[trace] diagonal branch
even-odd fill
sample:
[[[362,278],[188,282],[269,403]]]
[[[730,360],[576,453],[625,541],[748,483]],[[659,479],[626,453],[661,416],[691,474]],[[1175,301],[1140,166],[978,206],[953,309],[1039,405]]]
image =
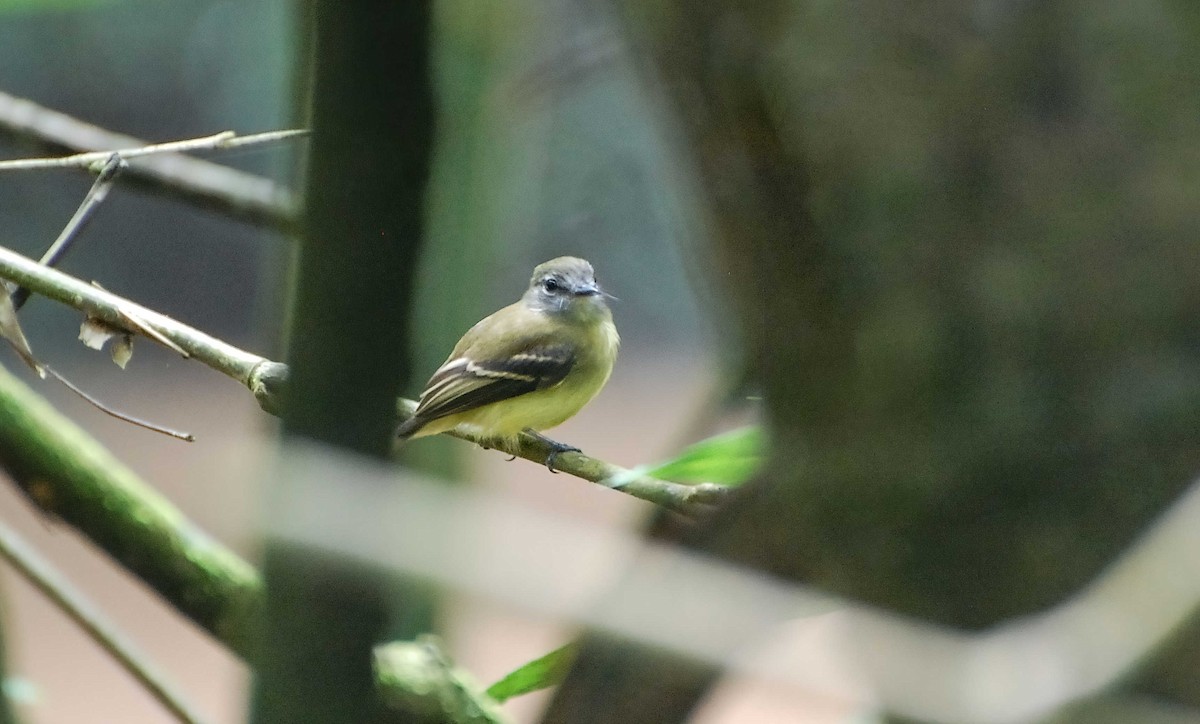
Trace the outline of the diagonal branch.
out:
[[[0,279],[12,281],[35,292],[87,313],[119,328],[130,328],[130,319],[138,320],[140,328],[128,330],[152,338],[157,334],[179,348],[187,355],[244,385],[253,392],[263,409],[273,414],[278,410],[278,401],[287,377],[287,366],[242,350],[172,319],[56,270],[45,267],[4,247],[0,247]],[[580,453],[562,453],[555,461],[557,470],[693,517],[698,516],[727,499],[730,494],[729,488],[709,483],[686,485],[652,478]],[[514,445],[499,445],[456,433],[457,437],[544,465],[550,450],[544,442],[523,435]],[[410,416],[416,402],[400,400],[397,407],[402,417]]]
[[[54,168],[89,168],[106,161],[115,155],[123,161],[156,155],[201,150],[225,150],[295,138],[307,135],[307,131],[300,129],[291,129],[265,132],[241,137],[233,131],[223,131],[209,136],[152,144],[147,144],[108,151],[83,152],[63,157],[19,159],[0,161],[0,171],[49,169]]]
[[[93,316],[116,328],[138,333],[153,340],[155,332],[175,345],[185,354],[246,385],[254,369],[268,360],[239,349],[166,316],[56,270],[44,266],[6,248],[0,247],[0,277]],[[154,331],[130,328],[145,325]],[[131,320],[137,320],[138,325],[131,324]]]
[[[99,167],[97,177],[81,204],[56,239],[39,260],[40,264],[55,268],[73,245],[105,199],[119,174],[127,165],[120,155],[114,152]],[[18,287],[10,294],[15,309],[19,311],[30,295],[27,289]]]
[[[0,465],[29,499],[50,515],[74,527],[197,624],[245,658],[251,652],[253,616],[261,598],[261,583],[254,569],[214,541],[84,431],[53,409],[48,403],[0,366]]]
[[[95,606],[71,585],[25,541],[6,526],[0,525],[0,555],[24,578],[44,595],[115,660],[179,721],[189,724],[199,724],[202,719],[163,676],[148,664],[143,653],[138,651]]]
[[[293,228],[296,203],[292,193],[271,180],[204,160],[174,153],[140,158],[126,172],[129,179],[154,190],[172,195],[199,206],[216,209],[233,218],[285,231]],[[144,140],[110,131],[24,99],[0,92],[0,132],[14,137],[30,139],[50,148],[77,151],[107,151],[124,148],[139,148],[148,145]]]

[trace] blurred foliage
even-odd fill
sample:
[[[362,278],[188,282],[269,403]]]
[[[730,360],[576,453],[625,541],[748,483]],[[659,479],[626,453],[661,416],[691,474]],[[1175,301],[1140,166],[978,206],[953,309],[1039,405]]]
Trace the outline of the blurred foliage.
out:
[[[765,436],[760,427],[746,427],[717,435],[689,446],[676,458],[652,467],[641,472],[657,478],[679,482],[709,482],[727,485],[738,485],[746,481],[759,469],[766,454]]]
[[[760,427],[748,426],[710,437],[687,447],[676,458],[654,465],[642,465],[627,470],[622,474],[607,480],[605,484],[615,489],[619,489],[636,479],[645,476],[681,483],[712,483],[729,486],[736,486],[743,483],[759,470],[766,456],[765,434]]]
[[[578,644],[567,644],[519,667],[490,686],[486,693],[495,700],[502,702],[514,697],[551,687],[561,682],[578,652]]]

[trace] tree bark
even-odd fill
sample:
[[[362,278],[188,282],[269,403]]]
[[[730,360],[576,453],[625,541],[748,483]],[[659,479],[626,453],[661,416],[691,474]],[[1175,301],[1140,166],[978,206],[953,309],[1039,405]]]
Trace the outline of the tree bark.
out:
[[[284,438],[307,438],[382,459],[389,454],[394,430],[394,402],[411,373],[406,349],[418,254],[421,245],[434,123],[430,68],[431,2],[346,2],[315,0],[299,5],[311,14],[311,145],[304,206],[304,225],[290,325],[289,376],[283,413]],[[399,708],[387,710],[376,695],[371,668],[372,647],[393,634],[408,638],[427,629],[429,604],[422,592],[406,587],[399,593],[375,573],[340,560],[268,541],[264,565],[267,597],[263,655],[259,661],[254,722],[340,722],[421,721],[422,715]],[[397,619],[407,631],[391,628]]]

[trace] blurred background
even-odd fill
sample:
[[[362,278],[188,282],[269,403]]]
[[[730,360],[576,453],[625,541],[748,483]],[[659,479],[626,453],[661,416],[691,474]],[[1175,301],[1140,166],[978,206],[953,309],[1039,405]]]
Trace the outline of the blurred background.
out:
[[[664,459],[692,440],[759,413],[719,403],[731,390],[762,397],[774,452],[751,495],[686,542],[708,555],[954,629],[985,630],[1054,606],[1100,575],[1186,488],[1200,468],[1200,248],[1194,237],[1200,206],[1200,5],[1176,0],[937,0],[914,4],[765,0],[761,3],[442,0],[435,4],[436,147],[412,349],[418,386],[471,322],[518,297],[534,264],[562,253],[588,257],[613,295],[623,354],[604,394],[556,435],[603,459],[628,466]],[[291,2],[0,2],[0,91],[153,142],[234,129],[246,133],[295,125],[299,25]],[[219,539],[254,558],[262,473],[276,426],[235,383],[142,342],[126,372],[76,342],[78,314],[35,297],[21,315],[34,351],[94,394],[127,411],[197,434],[190,446],[112,422],[64,391],[22,375]],[[62,269],[250,350],[279,359],[292,241],[268,224],[247,223],[120,183]],[[725,679],[617,645],[614,666],[576,669],[552,706],[600,721],[668,721],[731,722],[864,721],[868,713],[756,680]],[[217,722],[242,720],[247,670],[67,529],[43,518],[4,486],[0,517],[30,537],[144,647]],[[8,656],[30,722],[165,721],[165,715],[36,594],[2,569]],[[654,513],[628,497],[446,439],[412,446],[411,461],[563,517],[638,528]],[[451,595],[440,614],[453,658],[485,683],[564,642],[569,632],[488,601]],[[1195,616],[1121,683],[1110,708],[1061,711],[1052,721],[1197,721]],[[35,257],[55,238],[91,183],[78,171],[0,173],[0,243]],[[213,155],[213,159],[298,189],[304,142]],[[28,135],[0,129],[0,158],[44,154]],[[507,707],[519,721],[534,721],[547,697],[530,695]],[[1163,592],[1137,590],[1121,602],[1152,606]],[[584,662],[606,661],[604,646],[590,643]],[[1096,625],[1095,636],[1122,636],[1115,623]]]

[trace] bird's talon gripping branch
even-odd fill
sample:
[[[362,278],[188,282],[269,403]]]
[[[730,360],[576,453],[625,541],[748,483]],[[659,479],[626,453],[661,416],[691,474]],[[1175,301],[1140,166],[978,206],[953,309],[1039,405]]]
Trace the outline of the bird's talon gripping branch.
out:
[[[560,443],[555,443],[546,459],[545,463],[550,472],[556,474],[559,472],[554,466],[558,456],[563,453],[568,452],[583,452],[578,448]]]
[[[545,459],[545,464],[551,473],[558,473],[555,467],[555,462],[560,454],[568,452],[582,452],[579,448],[553,440],[532,429],[527,428],[523,432],[531,437],[544,444],[550,449]]]

